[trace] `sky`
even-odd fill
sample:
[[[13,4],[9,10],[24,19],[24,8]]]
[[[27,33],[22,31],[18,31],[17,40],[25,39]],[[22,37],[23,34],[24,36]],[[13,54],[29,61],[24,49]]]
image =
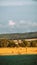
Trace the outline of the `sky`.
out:
[[[0,33],[19,33],[32,32],[36,32],[37,30],[37,0],[0,0]]]

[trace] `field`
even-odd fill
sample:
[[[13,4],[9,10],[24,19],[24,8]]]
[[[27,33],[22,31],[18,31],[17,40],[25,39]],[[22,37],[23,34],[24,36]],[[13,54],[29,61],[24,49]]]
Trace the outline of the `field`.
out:
[[[5,56],[0,56],[0,65],[37,65],[37,55],[35,54],[36,55],[31,55],[27,54],[29,55],[17,55]]]
[[[0,48],[0,55],[18,55],[29,54],[37,54],[37,47],[24,47],[26,48],[22,47],[16,48],[17,47],[13,48]]]
[[[19,45],[19,43],[17,44],[13,42],[12,40],[5,40],[5,39],[4,40],[0,40],[0,65],[37,65],[37,41],[32,41],[32,45],[30,46],[31,41],[30,40],[27,40],[27,41],[30,41],[29,45],[27,42],[25,41],[26,44],[28,44],[28,46],[27,45],[25,46],[24,42],[23,43],[21,42],[21,46]],[[8,44],[10,44],[9,46]],[[7,44],[6,44],[7,43]],[[8,45],[8,46],[7,45]],[[19,46],[18,45],[19,45]],[[29,47],[28,47],[29,46]]]

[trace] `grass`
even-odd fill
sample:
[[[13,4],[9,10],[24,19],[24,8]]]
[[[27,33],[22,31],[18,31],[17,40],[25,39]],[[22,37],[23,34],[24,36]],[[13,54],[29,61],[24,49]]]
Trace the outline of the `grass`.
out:
[[[33,55],[17,55],[5,56],[0,56],[0,65],[37,65],[37,54]]]

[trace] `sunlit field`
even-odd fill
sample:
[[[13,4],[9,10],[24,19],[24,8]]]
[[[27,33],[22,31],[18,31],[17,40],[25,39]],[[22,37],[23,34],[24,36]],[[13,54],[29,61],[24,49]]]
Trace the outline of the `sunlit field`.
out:
[[[37,54],[37,48],[35,47],[24,47],[26,48],[22,47],[16,48],[17,47],[13,48],[0,48],[0,55],[17,55],[28,54]]]

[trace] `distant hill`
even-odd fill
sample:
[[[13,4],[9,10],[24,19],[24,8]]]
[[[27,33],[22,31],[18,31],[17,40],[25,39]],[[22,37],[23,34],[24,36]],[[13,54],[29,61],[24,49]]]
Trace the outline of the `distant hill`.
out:
[[[2,38],[9,39],[26,39],[37,38],[37,32],[30,32],[28,33],[17,33],[5,34],[0,34],[0,39],[4,39]]]

